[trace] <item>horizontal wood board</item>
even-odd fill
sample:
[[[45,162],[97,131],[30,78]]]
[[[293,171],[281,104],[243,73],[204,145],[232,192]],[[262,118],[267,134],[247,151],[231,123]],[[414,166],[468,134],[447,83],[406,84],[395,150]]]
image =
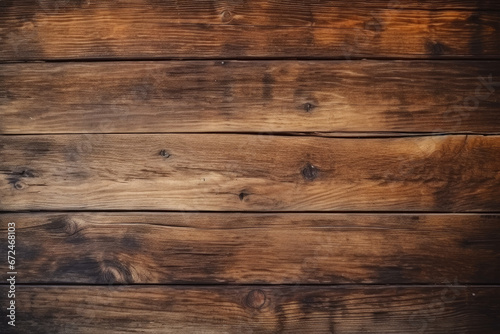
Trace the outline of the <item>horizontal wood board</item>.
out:
[[[465,135],[395,138],[322,138],[307,136],[266,136],[223,134],[181,134],[125,135],[69,135],[5,136],[0,139],[0,190],[3,194],[0,203],[0,211],[29,210],[172,210],[233,211],[396,211],[483,212],[499,211],[500,203],[500,140],[498,136]]]
[[[498,288],[471,286],[467,287],[450,284],[437,287],[350,287],[281,286],[183,287],[162,286],[148,287],[123,286],[119,287],[104,286],[98,287],[20,286],[18,297],[18,325],[15,329],[16,333],[48,332],[53,333],[88,333],[104,331],[108,333],[200,333],[315,333],[442,333],[499,333],[499,292]],[[7,288],[2,285],[0,301],[4,302]],[[6,322],[0,322],[0,330],[6,330]]]
[[[330,214],[247,214],[194,213],[21,213],[0,215],[1,240],[7,245],[7,223],[15,222],[17,232],[17,269],[21,274],[18,283],[121,284],[346,284],[441,284],[448,282],[475,284],[496,284],[500,279],[500,215],[461,215]],[[7,247],[0,252],[7,259]]]
[[[467,61],[373,61],[346,62],[342,61],[170,61],[166,62],[110,62],[3,64],[0,69],[0,133],[9,134],[177,132],[250,132],[259,133],[288,132],[365,132],[500,133],[500,62],[492,61],[475,62]]]
[[[70,1],[23,0],[19,1],[3,1],[0,5],[0,61],[35,60],[182,58],[264,58],[268,57],[291,58],[297,57],[350,59],[367,57],[426,58],[497,58],[500,54],[500,37],[498,4],[492,1],[459,1],[440,7],[445,1],[406,2],[376,1],[367,6],[367,1],[356,1],[343,4],[339,1],[304,2],[300,1],[229,1],[167,1],[145,0],[88,2],[84,1]]]

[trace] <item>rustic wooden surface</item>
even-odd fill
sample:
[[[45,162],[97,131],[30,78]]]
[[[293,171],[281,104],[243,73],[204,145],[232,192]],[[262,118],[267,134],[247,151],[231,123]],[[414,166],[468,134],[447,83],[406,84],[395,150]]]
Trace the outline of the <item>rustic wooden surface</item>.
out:
[[[0,79],[4,83],[0,90],[0,132],[6,134],[179,132],[313,132],[439,132],[452,133],[463,132],[500,133],[500,121],[498,113],[500,106],[500,62],[440,61],[364,61],[360,62],[326,61],[212,61],[176,61],[172,62],[123,62],[11,64],[0,67]]]
[[[147,58],[241,58],[251,57],[308,58],[334,58],[345,59],[371,57],[428,58],[497,58],[500,54],[499,4],[491,2],[458,1],[441,8],[438,3],[410,1],[406,6],[397,2],[381,1],[375,2],[376,9],[367,7],[363,0],[348,6],[337,1],[304,2],[298,1],[251,1],[201,1],[194,4],[190,1],[162,1],[148,0],[87,2],[74,1],[23,0],[21,1],[1,1],[0,40],[0,60],[142,59]]]
[[[16,222],[16,328],[7,325],[7,262],[0,263],[3,273],[0,285],[1,333],[447,333],[500,333],[500,116],[500,2],[492,0],[353,1],[133,0],[93,1],[43,0],[2,0],[0,8],[0,257],[7,259],[7,223]]]
[[[129,286],[119,287],[105,286],[99,287],[21,286],[19,297],[19,319],[24,325],[17,333],[45,332],[50,333],[93,333],[97,332],[116,333],[201,333],[365,333],[478,333],[491,334],[498,333],[500,320],[499,289],[490,287],[444,285],[436,287],[353,287],[275,286],[204,287],[170,286],[143,287]],[[0,300],[4,298],[6,288],[2,287]],[[0,330],[5,329],[5,322],[1,321]]]
[[[0,215],[1,237],[6,236],[7,222],[16,222],[18,243],[18,271],[22,273],[19,283],[150,284],[188,283],[209,284],[235,283],[240,284],[351,284],[355,283],[372,284],[441,284],[446,282],[494,284],[500,280],[500,215],[456,215],[290,214],[157,213],[56,213],[44,214],[25,213]],[[7,258],[6,249],[1,249],[0,255]]]
[[[4,195],[0,205],[0,210],[90,210],[190,210],[235,211],[433,211],[439,212],[496,211],[500,208],[500,137],[471,135],[394,138],[326,138],[295,136],[266,136],[223,134],[183,134],[115,135],[70,135],[4,136],[0,146],[0,189]]]

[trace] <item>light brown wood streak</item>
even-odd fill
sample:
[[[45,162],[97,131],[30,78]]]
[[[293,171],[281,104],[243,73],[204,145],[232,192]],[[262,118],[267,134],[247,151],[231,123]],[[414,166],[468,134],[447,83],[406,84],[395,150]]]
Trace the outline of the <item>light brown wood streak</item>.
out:
[[[500,132],[499,99],[500,62],[440,61],[368,61],[358,62],[328,61],[216,61],[171,61],[167,62],[132,62],[12,64],[0,66],[0,133],[10,134],[66,133],[185,132],[212,132],[341,131],[456,132]]]
[[[476,10],[443,9],[435,11],[420,9],[397,10],[386,6],[374,9],[366,8],[362,2],[353,7],[334,5],[327,1],[313,4],[288,1],[226,4],[209,1],[200,3],[200,8],[186,2],[181,6],[173,2],[135,0],[128,3],[114,2],[73,2],[56,5],[42,1],[25,0],[3,2],[0,24],[0,60],[81,59],[101,58],[124,59],[152,58],[277,57],[314,57],[347,59],[354,57],[432,58],[453,57],[495,58],[500,54],[499,12],[483,10],[479,4]],[[457,8],[467,2],[457,2]],[[426,6],[434,7],[428,1]]]
[[[318,214],[164,213],[23,213],[0,215],[1,240],[6,242],[8,222],[16,222],[17,238],[17,269],[21,274],[17,283],[164,284],[179,283],[199,284],[220,283],[255,284],[331,284],[360,283],[391,284],[443,284],[447,282],[493,284],[500,280],[500,215],[468,215]],[[0,255],[7,259],[7,247],[0,248]]]
[[[441,212],[498,211],[500,202],[500,136],[443,136],[371,139],[299,137],[295,136],[267,136],[220,134],[167,134],[163,135],[72,135],[3,136],[0,143],[0,172],[1,210],[69,210],[88,209],[111,210],[137,210],[308,211],[326,210],[355,211],[436,211]]]
[[[476,333],[489,334],[498,333],[500,289],[481,287],[459,287],[451,285],[437,287],[313,287],[309,286],[275,287],[244,286],[240,287],[167,287],[163,286],[149,287],[128,286],[116,287],[71,287],[23,286],[17,299],[19,324],[15,333],[45,332],[50,333],[134,333],[222,333],[323,333],[350,334],[366,332],[377,333]],[[6,286],[1,286],[0,302],[5,302]],[[6,321],[1,321],[0,329],[6,329]]]

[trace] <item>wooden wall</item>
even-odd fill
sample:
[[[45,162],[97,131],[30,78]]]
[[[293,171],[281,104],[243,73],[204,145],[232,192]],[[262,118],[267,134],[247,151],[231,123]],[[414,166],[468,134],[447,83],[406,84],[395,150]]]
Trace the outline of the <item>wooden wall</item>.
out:
[[[115,0],[103,1],[35,0],[0,1],[0,246],[2,333],[500,333],[500,2],[489,0],[418,1],[178,0]],[[9,326],[4,313],[8,304],[8,225],[16,224],[16,327]]]

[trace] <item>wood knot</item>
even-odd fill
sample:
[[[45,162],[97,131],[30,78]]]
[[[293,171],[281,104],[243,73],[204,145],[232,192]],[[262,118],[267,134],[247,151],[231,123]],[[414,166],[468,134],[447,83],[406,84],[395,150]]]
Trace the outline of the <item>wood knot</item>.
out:
[[[256,289],[258,290],[253,290],[249,292],[246,298],[245,302],[248,308],[261,309],[264,305],[266,301],[266,297],[264,292],[261,290]]]
[[[159,154],[161,156],[165,158],[169,158],[171,155],[167,152],[169,151],[164,150],[161,150]]]
[[[18,181],[16,182],[15,182],[13,186],[14,186],[15,189],[20,190],[24,189],[25,188],[25,184],[23,182],[19,181]]]
[[[14,189],[19,190],[26,188],[26,184],[21,180],[28,178],[34,178],[36,177],[35,172],[29,169],[22,169],[20,170],[11,172],[7,179],[8,182]]]
[[[127,265],[121,261],[113,260],[104,260],[100,265],[100,276],[98,279],[99,282],[110,284],[129,284],[134,282],[134,278],[132,272]]]
[[[308,102],[309,103],[305,103],[303,106],[304,110],[307,112],[313,111],[311,110],[314,109],[316,106]]]
[[[240,192],[238,196],[241,202],[242,201],[243,201],[245,197],[249,196],[249,194],[244,191]]]
[[[26,169],[22,170],[19,174],[19,176],[27,178],[34,178],[35,176],[34,172],[30,170]]]
[[[80,224],[80,223],[72,219],[68,219],[70,218],[64,220],[64,229],[65,233],[69,236],[73,236],[80,232],[83,228]]]
[[[371,20],[365,22],[364,27],[365,30],[367,30],[375,32],[379,32],[383,31],[383,26],[380,21],[376,18],[372,18]]]
[[[224,23],[228,23],[232,20],[233,16],[231,12],[227,10],[224,10],[221,14],[221,21]]]
[[[425,45],[426,50],[429,54],[434,55],[442,55],[446,53],[448,51],[450,51],[450,49],[445,45],[439,42],[427,41]]]
[[[306,163],[308,164],[302,169],[301,173],[305,180],[311,181],[317,178],[319,173],[319,169],[311,164],[310,163]]]

